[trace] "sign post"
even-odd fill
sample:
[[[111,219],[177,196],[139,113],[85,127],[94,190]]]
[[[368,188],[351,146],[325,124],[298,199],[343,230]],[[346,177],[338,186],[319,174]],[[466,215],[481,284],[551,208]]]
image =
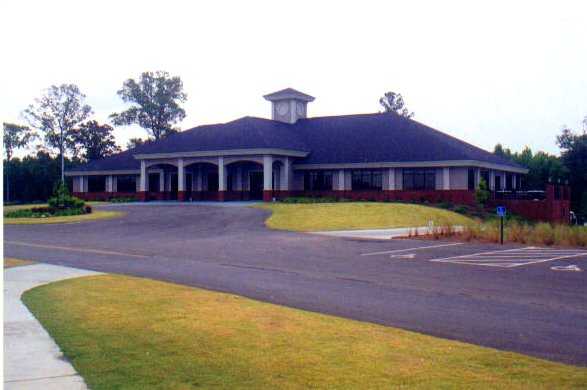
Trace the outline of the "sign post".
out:
[[[506,210],[505,206],[498,206],[496,210],[497,214],[500,218],[500,244],[503,245],[504,231],[504,218],[506,215]]]

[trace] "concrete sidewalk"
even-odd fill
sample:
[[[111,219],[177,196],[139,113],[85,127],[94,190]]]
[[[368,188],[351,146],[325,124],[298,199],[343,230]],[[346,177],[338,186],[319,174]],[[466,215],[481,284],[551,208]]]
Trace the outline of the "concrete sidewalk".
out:
[[[87,389],[85,382],[66,359],[54,341],[21,301],[21,295],[26,291],[37,286],[65,279],[98,274],[95,272],[66,267],[43,264],[37,264],[4,269],[4,389]]]
[[[337,231],[327,231],[311,232],[314,234],[324,235],[328,236],[350,238],[358,239],[381,240],[387,240],[395,238],[404,238],[432,234],[432,229],[428,226],[424,226],[422,227],[399,228],[385,229],[353,230]],[[461,226],[453,226],[454,231],[459,231],[464,228]]]

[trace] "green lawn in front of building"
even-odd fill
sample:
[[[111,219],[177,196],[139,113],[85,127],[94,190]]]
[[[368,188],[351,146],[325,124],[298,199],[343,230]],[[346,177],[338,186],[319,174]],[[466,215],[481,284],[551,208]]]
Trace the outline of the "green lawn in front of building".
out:
[[[254,206],[272,211],[272,215],[267,219],[266,224],[269,228],[296,231],[317,231],[367,229],[375,229],[428,226],[429,221],[433,221],[435,226],[444,225],[465,225],[474,223],[473,219],[451,211],[429,206],[415,204],[376,202],[334,202],[332,203],[300,203],[296,204],[284,203],[273,203]]]

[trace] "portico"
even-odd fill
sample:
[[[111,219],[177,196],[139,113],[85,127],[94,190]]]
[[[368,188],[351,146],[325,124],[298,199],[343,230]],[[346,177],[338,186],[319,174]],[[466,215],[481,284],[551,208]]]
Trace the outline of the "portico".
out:
[[[292,175],[292,160],[301,157],[299,152],[280,151],[279,153],[267,154],[263,153],[253,154],[249,153],[243,154],[223,153],[216,156],[160,156],[156,159],[151,156],[137,156],[140,162],[138,197],[144,201],[154,199],[175,199],[179,201],[194,200],[261,200],[270,201],[275,196],[285,196],[290,190]],[[158,175],[158,187],[153,185],[155,181],[151,180],[152,175]],[[173,169],[163,169],[169,166]],[[108,180],[116,181],[114,177]]]

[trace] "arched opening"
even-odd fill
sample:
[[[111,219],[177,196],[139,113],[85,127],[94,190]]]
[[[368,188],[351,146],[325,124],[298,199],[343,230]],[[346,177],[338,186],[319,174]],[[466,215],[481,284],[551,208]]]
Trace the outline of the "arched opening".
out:
[[[178,169],[173,165],[165,163],[158,164],[150,165],[147,170],[147,180],[146,182],[147,200],[178,200]]]
[[[261,200],[263,196],[263,166],[256,161],[238,161],[229,163],[225,166],[226,174],[226,187],[225,200]]]
[[[184,187],[185,191],[185,200],[193,201],[208,200],[218,200],[219,182],[219,176],[218,167],[212,163],[204,162],[196,162],[185,166],[184,169],[185,180],[186,182]]]

